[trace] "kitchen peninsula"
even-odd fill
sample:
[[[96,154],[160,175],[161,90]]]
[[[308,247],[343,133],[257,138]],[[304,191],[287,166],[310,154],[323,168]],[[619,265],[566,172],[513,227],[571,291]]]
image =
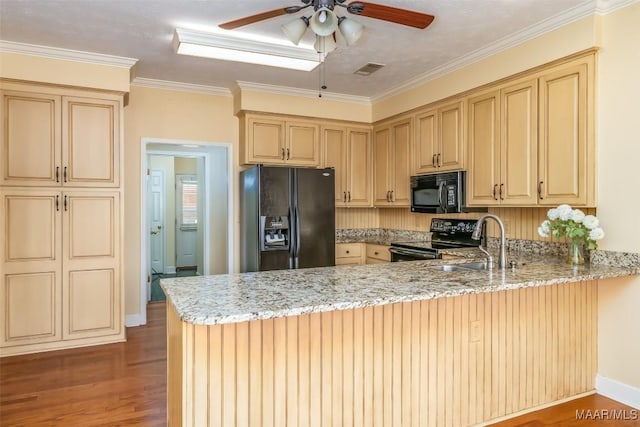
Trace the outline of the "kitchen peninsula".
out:
[[[314,426],[471,425],[593,390],[597,364],[597,279],[640,274],[640,265],[622,266],[589,265],[571,268],[558,257],[510,254],[509,259],[516,261],[516,269],[485,271],[440,271],[433,266],[469,260],[423,261],[195,277],[165,280],[160,282],[167,296],[169,426],[217,425]]]

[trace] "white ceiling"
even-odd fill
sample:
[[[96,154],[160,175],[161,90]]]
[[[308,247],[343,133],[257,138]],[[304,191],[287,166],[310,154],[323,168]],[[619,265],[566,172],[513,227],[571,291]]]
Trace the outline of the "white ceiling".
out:
[[[177,55],[172,44],[175,27],[198,30],[216,29],[219,23],[286,6],[303,4],[298,0],[0,0],[0,40],[133,58],[138,59],[135,77],[225,88],[231,88],[239,81],[312,90],[318,90],[319,69],[308,72]],[[355,45],[348,47],[338,38],[339,47],[326,60],[326,76],[327,92],[372,98],[380,97],[409,82],[425,78],[462,61],[476,58],[484,52],[499,49],[592,13],[607,0],[380,0],[376,3],[432,14],[436,19],[427,29],[421,30],[370,18],[354,17],[366,27],[362,37]],[[300,12],[294,15],[286,15],[240,28],[230,33],[265,36],[288,43],[279,26],[304,14]],[[369,62],[386,64],[383,69],[367,77],[354,75],[354,71]],[[308,34],[303,42],[313,43]],[[347,13],[342,9],[337,9],[339,15]]]

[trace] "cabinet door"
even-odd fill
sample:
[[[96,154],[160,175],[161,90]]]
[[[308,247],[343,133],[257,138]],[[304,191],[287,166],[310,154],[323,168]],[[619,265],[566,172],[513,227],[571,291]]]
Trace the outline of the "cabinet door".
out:
[[[280,120],[263,118],[248,118],[246,123],[247,129],[247,135],[245,155],[245,161],[248,163],[284,164],[285,160],[284,126],[284,121]]]
[[[120,106],[118,101],[75,97],[63,97],[62,123],[63,157],[63,169],[62,174],[64,184],[72,186],[108,187],[119,187]]]
[[[389,156],[391,148],[391,127],[384,127],[374,131],[373,151],[374,165],[374,206],[388,206],[390,203],[390,184],[391,164]]]
[[[483,206],[499,204],[498,190],[500,179],[500,93],[497,89],[468,99],[468,118],[469,122],[468,137],[468,147],[467,162],[468,166],[467,183],[467,204],[472,205],[479,205]]]
[[[501,176],[499,192],[502,205],[535,205],[537,201],[537,114],[537,80],[533,79],[511,85],[501,90]]]
[[[0,289],[0,347],[4,348],[14,346],[44,343],[61,340],[61,320],[60,316],[61,302],[61,249],[62,245],[61,232],[60,192],[53,190],[11,190],[2,191],[2,209],[0,213],[0,225],[5,234],[0,247]]]
[[[581,64],[566,66],[545,74],[540,79],[540,132],[539,155],[541,160],[539,166],[540,204],[555,205],[561,203],[583,205],[595,197],[586,195],[589,171],[594,170],[593,159],[588,164],[588,105],[587,92],[588,64]]]
[[[392,181],[390,198],[392,201],[393,206],[410,207],[410,150],[412,139],[412,121],[409,119],[400,123],[394,125],[392,129],[393,138],[391,148],[389,155],[392,160]]]
[[[360,207],[367,207],[372,206],[372,166],[371,131],[364,129],[348,129],[347,134],[347,170],[346,174],[347,184],[347,200],[349,206]]]
[[[63,223],[66,237],[63,247],[63,339],[96,337],[122,333],[121,312],[122,308],[119,261],[119,242],[120,230],[119,207],[119,192],[84,192],[77,191],[64,193],[63,210],[64,208]]]
[[[324,148],[323,163],[323,167],[333,167],[335,170],[335,199],[336,207],[345,206],[347,201],[347,144],[346,140],[347,136],[347,132],[345,128],[322,127],[322,144]]]
[[[417,174],[428,173],[437,171],[436,161],[438,150],[438,138],[437,115],[437,111],[434,109],[417,115],[415,119],[416,135],[414,146],[414,151],[413,174]]]
[[[61,178],[61,97],[53,95],[24,92],[2,91],[2,98],[0,128],[2,140],[0,146],[0,173],[2,185],[40,186],[58,185]]]
[[[319,166],[320,160],[319,126],[314,124],[302,122],[286,122],[286,150],[285,157],[286,163],[298,166]]]
[[[439,171],[445,171],[463,169],[463,158],[463,102],[459,101],[439,108],[438,113],[439,149],[436,156],[436,161]]]

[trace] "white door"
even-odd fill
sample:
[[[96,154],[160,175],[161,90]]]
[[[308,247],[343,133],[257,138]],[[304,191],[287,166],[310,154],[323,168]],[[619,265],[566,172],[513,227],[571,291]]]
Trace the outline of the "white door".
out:
[[[148,201],[150,244],[150,256],[151,274],[164,273],[164,202],[165,194],[164,196],[165,182],[164,171],[159,169],[154,169],[150,171]]]
[[[197,245],[198,215],[198,180],[196,175],[188,174],[177,174],[176,179],[176,268],[189,267],[197,267],[197,253],[196,249]]]

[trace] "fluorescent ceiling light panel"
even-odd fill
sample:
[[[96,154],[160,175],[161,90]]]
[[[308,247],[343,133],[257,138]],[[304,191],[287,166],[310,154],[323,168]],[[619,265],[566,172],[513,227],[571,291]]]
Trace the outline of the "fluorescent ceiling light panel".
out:
[[[313,50],[236,38],[215,34],[182,29],[176,29],[176,35],[175,40],[178,54],[188,55],[255,64],[273,66],[297,70],[310,71],[317,67],[320,63],[318,53]]]

